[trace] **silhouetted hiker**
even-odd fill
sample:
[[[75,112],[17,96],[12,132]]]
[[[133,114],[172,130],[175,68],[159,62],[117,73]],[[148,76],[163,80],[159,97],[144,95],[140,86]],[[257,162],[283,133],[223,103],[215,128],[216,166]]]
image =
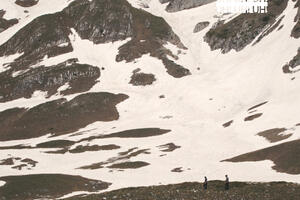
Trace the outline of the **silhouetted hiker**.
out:
[[[203,185],[203,189],[206,190],[208,185],[207,182],[207,177],[205,175],[204,179],[205,178]]]
[[[225,175],[226,180],[225,181],[225,190],[229,190],[229,180],[228,175]]]

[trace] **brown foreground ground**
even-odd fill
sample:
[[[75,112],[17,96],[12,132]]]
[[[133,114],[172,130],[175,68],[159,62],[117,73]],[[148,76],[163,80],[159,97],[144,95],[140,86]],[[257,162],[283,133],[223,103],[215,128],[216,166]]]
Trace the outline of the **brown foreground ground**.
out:
[[[172,185],[153,186],[149,187],[128,188],[99,194],[73,197],[66,200],[300,200],[300,185],[291,183],[282,182],[260,183],[255,183],[233,182],[231,183],[229,192],[224,190],[224,182],[220,181],[210,181],[208,184],[209,188],[205,192],[202,188],[202,184],[194,182],[190,183],[184,183]]]

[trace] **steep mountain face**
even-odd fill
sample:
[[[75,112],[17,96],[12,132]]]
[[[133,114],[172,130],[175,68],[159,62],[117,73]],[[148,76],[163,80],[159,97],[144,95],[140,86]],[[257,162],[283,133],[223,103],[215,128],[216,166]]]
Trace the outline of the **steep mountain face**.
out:
[[[242,14],[238,16],[226,23],[220,21],[212,28],[207,32],[204,39],[208,43],[212,50],[221,49],[222,53],[226,53],[233,49],[237,51],[241,50],[246,46],[250,44],[259,34],[264,33],[256,40],[259,41],[263,37],[273,31],[277,28],[280,20],[276,19],[285,9],[287,5],[288,0],[273,0],[269,2],[268,9],[268,13],[264,14]]]
[[[18,70],[27,68],[31,65],[36,63],[45,56],[52,57],[73,51],[73,49],[68,36],[71,34],[71,28],[75,29],[81,38],[90,40],[95,44],[111,42],[125,39],[130,37],[133,39],[121,47],[119,54],[116,58],[118,62],[125,60],[128,62],[149,53],[153,56],[170,62],[166,55],[176,57],[163,46],[167,41],[181,48],[184,48],[178,37],[174,33],[169,25],[161,18],[152,15],[144,11],[132,7],[128,2],[120,0],[115,1],[103,0],[95,0],[91,1],[85,0],[83,1],[75,1],[61,12],[42,16],[37,18],[19,31],[9,40],[0,47],[0,56],[6,56],[22,52],[24,53],[15,62],[11,63],[11,67]],[[189,74],[189,70],[177,66],[181,77]]]

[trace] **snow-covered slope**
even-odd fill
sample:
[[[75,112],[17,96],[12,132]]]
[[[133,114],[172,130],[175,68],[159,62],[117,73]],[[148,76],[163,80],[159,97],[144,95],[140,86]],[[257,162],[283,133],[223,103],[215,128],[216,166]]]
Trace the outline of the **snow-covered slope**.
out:
[[[169,59],[188,69],[192,74],[178,79],[169,75],[162,61],[151,54],[145,54],[131,62],[117,62],[118,48],[133,38],[113,42],[97,44],[81,38],[73,28],[69,36],[73,48],[72,52],[41,60],[37,65],[53,66],[72,58],[77,58],[79,63],[100,67],[101,75],[94,87],[82,93],[99,92],[122,93],[128,95],[128,99],[117,105],[119,120],[93,123],[73,133],[52,137],[48,135],[31,139],[0,142],[0,146],[26,145],[31,148],[0,150],[0,158],[14,157],[29,158],[38,162],[35,167],[25,167],[20,171],[5,165],[0,165],[0,176],[45,173],[60,173],[85,176],[113,183],[110,189],[126,187],[202,180],[205,175],[211,179],[221,179],[228,173],[232,180],[247,181],[285,181],[300,182],[300,174],[279,173],[271,168],[274,164],[271,160],[252,162],[240,162],[234,163],[221,161],[236,156],[275,145],[299,139],[300,135],[300,126],[295,125],[300,122],[299,101],[300,78],[298,73],[284,74],[281,68],[294,57],[300,45],[299,39],[291,37],[291,31],[295,25],[294,19],[297,13],[294,1],[288,1],[287,7],[277,19],[284,16],[279,25],[284,25],[281,29],[272,31],[259,42],[254,45],[248,45],[240,51],[233,50],[224,54],[219,50],[212,51],[208,43],[204,42],[204,36],[215,23],[220,20],[230,21],[238,16],[232,15],[219,16],[216,12],[216,4],[212,3],[195,8],[173,13],[165,11],[165,5],[156,0],[128,0],[131,5],[161,17],[170,25],[186,48],[181,48],[167,41],[162,45],[179,59],[167,55]],[[20,23],[0,34],[2,44],[35,17],[44,14],[43,7],[49,12],[61,11],[69,2],[47,4],[48,1],[41,1],[32,10],[30,17],[26,18],[21,10],[13,14],[16,5],[7,4],[5,8],[12,17],[22,18]],[[31,98],[22,98],[0,104],[0,111],[17,107],[33,108],[37,105],[63,97],[71,101],[78,93],[65,96],[59,93],[47,98],[44,92],[36,91]],[[107,135],[121,131],[154,127],[172,131],[167,133],[150,137],[114,137],[86,139],[91,136]],[[63,140],[76,142],[63,153],[48,153],[51,149],[33,148],[38,144],[52,140]],[[156,80],[151,86],[134,86],[129,84],[131,75],[137,67],[144,73],[154,74]],[[72,153],[76,146],[96,145],[100,146],[113,144],[120,147],[115,149]],[[257,133],[274,128],[286,128],[283,132],[276,136],[280,138],[275,142],[271,142]],[[137,161],[149,164],[141,168],[121,169],[110,168],[112,164]],[[195,25],[203,21],[209,21],[209,26],[197,33],[193,33]],[[10,62],[16,57],[1,57],[0,63]],[[82,167],[96,163],[100,165],[94,169],[83,169]],[[253,109],[249,108],[264,102],[268,103]],[[0,73],[5,70],[5,66],[0,66]],[[179,148],[168,148],[170,143]],[[226,127],[223,123],[234,121]],[[65,85],[60,92],[69,86]]]

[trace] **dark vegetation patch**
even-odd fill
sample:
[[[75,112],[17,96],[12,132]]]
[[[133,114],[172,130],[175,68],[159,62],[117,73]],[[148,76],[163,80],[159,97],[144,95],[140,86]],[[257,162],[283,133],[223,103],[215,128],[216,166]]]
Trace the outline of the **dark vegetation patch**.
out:
[[[212,50],[220,49],[222,53],[226,53],[233,49],[237,51],[241,50],[253,41],[259,34],[263,32],[268,25],[273,26],[276,21],[276,17],[280,15],[285,9],[287,5],[288,0],[269,0],[268,3],[267,13],[247,13],[241,14],[233,19],[226,23],[220,23],[208,31],[205,36],[204,39],[209,45]],[[271,27],[270,31],[267,31],[268,34],[275,29]]]
[[[224,191],[224,181],[208,181],[208,190],[204,191],[201,183],[193,182],[168,185],[152,186],[146,187],[128,188],[97,194],[92,194],[84,196],[79,196],[68,198],[68,200],[98,200],[103,199],[112,200],[110,199],[119,200],[189,200],[262,200],[297,200],[300,194],[300,187],[298,184],[282,182],[258,183],[230,182],[230,191]]]
[[[152,74],[148,74],[140,72],[139,73],[139,69],[133,71],[133,76],[132,74],[131,79],[129,83],[135,86],[141,86],[152,85],[152,83],[156,81],[156,79],[154,75]]]
[[[229,159],[228,159],[224,161],[233,162],[237,162],[256,161],[269,160],[273,161],[275,165],[272,168],[277,171],[280,172],[291,174],[300,174],[300,140],[295,140],[293,141],[284,143],[267,148],[248,153]]]
[[[60,99],[38,105],[28,110],[21,108],[15,108],[0,113],[0,127],[1,125],[0,141],[34,138],[35,137],[39,137],[50,133],[54,135],[60,135],[73,132],[90,124],[97,121],[111,121],[119,119],[119,114],[117,110],[116,105],[129,97],[123,94],[116,94],[106,93],[102,93],[89,93],[80,95],[69,101],[65,99]]]
[[[172,152],[179,148],[181,148],[181,146],[178,146],[173,143],[169,143],[162,145],[158,146],[159,149],[160,147],[160,151],[165,152]]]
[[[287,130],[286,128],[273,128],[275,129],[271,129],[263,131],[258,133],[257,135],[264,137],[270,142],[272,143],[277,142],[288,138],[293,135],[291,134],[286,134],[282,135],[280,134]]]
[[[35,5],[40,1],[38,0],[16,0],[15,3],[16,4],[23,7],[31,7]]]
[[[59,174],[34,174],[36,175],[11,176],[1,177],[0,180],[6,182],[5,186],[0,187],[1,198],[15,200],[43,199],[55,199],[63,196],[72,192],[79,191],[84,191],[93,192],[101,190],[108,188],[110,184],[102,181],[89,179],[78,176],[65,175]]]
[[[113,164],[109,166],[107,167],[109,168],[111,168],[116,169],[114,168],[121,169],[135,169],[144,167],[150,165],[149,163],[141,161],[136,161],[134,162],[125,162]]]
[[[230,126],[234,121],[232,120],[230,121],[229,121],[223,124],[224,129],[225,128]]]
[[[93,163],[93,164],[80,167],[79,169],[95,169],[104,168],[105,166],[110,167],[106,165],[113,164],[109,166],[111,166],[121,161],[126,160],[126,162],[131,162],[127,160],[129,160],[134,157],[136,157],[141,154],[150,154],[149,149],[144,149],[132,148],[124,152],[120,152],[118,156],[116,157],[109,158],[107,161],[97,163]]]
[[[5,14],[7,12],[1,9],[0,12],[0,33],[6,30],[19,22],[18,19],[14,19],[16,18],[8,20],[3,17]]]
[[[252,111],[252,110],[257,108],[267,103],[268,103],[268,101],[264,101],[266,102],[263,102],[252,107],[248,109],[248,111]]]
[[[8,71],[4,73],[0,74],[0,96],[2,96],[0,102],[4,102],[9,101],[23,97],[30,98],[35,91],[47,91],[47,98],[55,94],[60,86],[62,86],[67,83],[69,84],[70,88],[60,93],[65,95],[82,92],[88,91],[97,81],[96,81],[100,76],[100,71],[98,67],[93,66],[85,64],[80,64],[76,63],[77,59],[71,59],[69,60],[54,66],[45,67],[41,66],[40,67],[31,69],[18,76],[14,77],[11,76],[13,70]]]
[[[251,115],[245,118],[244,121],[251,121],[262,116],[264,114],[260,113],[256,113],[258,114]]]

